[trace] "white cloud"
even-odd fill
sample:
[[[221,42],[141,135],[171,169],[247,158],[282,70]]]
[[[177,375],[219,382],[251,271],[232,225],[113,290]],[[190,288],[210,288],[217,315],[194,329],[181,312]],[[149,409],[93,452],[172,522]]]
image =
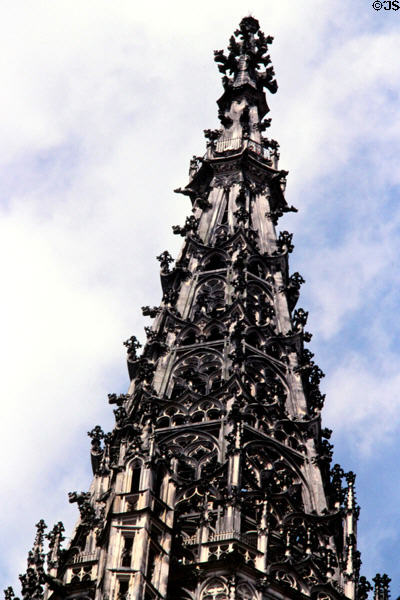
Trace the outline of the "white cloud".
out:
[[[388,282],[387,266],[396,261],[399,249],[399,242],[396,236],[397,232],[393,224],[372,222],[365,225],[363,229],[350,231],[343,241],[323,248],[315,253],[311,247],[307,253],[307,270],[309,274],[307,288],[307,296],[311,303],[313,312],[312,321],[316,332],[326,340],[338,334],[341,328],[347,323],[347,319],[357,317],[356,313],[365,303],[367,299],[372,302],[381,302],[383,298],[379,298]],[[371,313],[368,317],[368,329],[372,331],[371,327],[380,313],[371,309]],[[398,282],[398,277],[393,273],[393,283]]]
[[[394,436],[398,435],[400,424],[400,374],[395,364],[390,359],[390,354],[383,362],[378,356],[374,363],[367,363],[362,356],[350,353],[342,357],[337,368],[329,373],[326,388],[328,399],[324,414],[324,420],[340,432],[340,436],[346,437],[351,436],[352,443],[359,452],[367,454],[385,451],[395,441]]]

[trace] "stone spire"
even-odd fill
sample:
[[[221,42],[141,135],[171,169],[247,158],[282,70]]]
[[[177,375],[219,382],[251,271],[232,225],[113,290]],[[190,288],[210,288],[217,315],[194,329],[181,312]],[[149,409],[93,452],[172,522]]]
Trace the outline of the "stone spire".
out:
[[[287,172],[278,169],[278,143],[261,135],[269,125],[264,87],[273,94],[277,88],[267,49],[273,39],[261,33],[257,19],[246,17],[230,40],[227,57],[221,50],[214,54],[223,75],[224,93],[218,101],[221,129],[205,131],[207,150],[204,157],[191,159],[188,186],[175,190],[190,197],[192,211],[183,224],[172,227],[175,234],[184,237],[182,249],[175,261],[166,250],[159,255],[162,300],[159,307],[143,307],[143,314],[154,320],[146,330],[147,341],[143,349],[134,335],[125,342],[131,383],[127,395],[108,395],[115,414],[115,429],[106,435],[99,425],[89,431],[94,478],[88,492],[71,492],[68,499],[78,505],[79,521],[66,550],[61,548],[63,525],[58,523],[50,535],[49,571],[41,579],[46,582],[46,600],[74,599],[115,600],[255,600],[308,597],[317,600],[365,600],[372,585],[359,575],[361,561],[357,547],[357,507],[354,488],[355,476],[331,464],[330,430],[321,427],[321,410],[325,399],[318,386],[324,375],[306,345],[312,337],[305,329],[308,313],[297,305],[303,279],[299,273],[290,274],[288,258],[294,247],[291,233],[274,230],[280,217],[290,209],[284,196]],[[375,598],[388,600],[389,577],[376,575]],[[35,543],[33,556],[43,557],[43,530]],[[40,588],[30,597],[42,600]]]

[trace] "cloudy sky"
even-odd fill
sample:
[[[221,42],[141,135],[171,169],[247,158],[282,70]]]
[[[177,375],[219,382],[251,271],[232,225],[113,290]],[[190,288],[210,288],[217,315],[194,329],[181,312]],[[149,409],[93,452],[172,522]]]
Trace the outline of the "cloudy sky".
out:
[[[362,508],[359,532],[366,576],[385,571],[393,578],[392,597],[400,594],[400,566],[397,557],[400,540],[400,393],[399,297],[400,222],[398,157],[400,153],[400,11],[375,11],[370,0],[249,0],[155,1],[148,3],[94,0],[3,0],[0,27],[0,122],[0,207],[2,419],[1,432],[3,455],[0,464],[0,589],[17,581],[33,539],[35,522],[44,517],[49,526],[62,518],[70,532],[77,510],[67,502],[67,491],[87,489],[91,477],[87,431],[99,423],[109,430],[113,420],[106,393],[127,391],[128,381],[122,342],[132,334],[142,337],[147,320],[141,316],[140,306],[160,303],[157,255],[167,247],[174,256],[181,242],[172,235],[171,224],[182,224],[189,211],[188,201],[171,190],[186,183],[190,156],[204,153],[203,129],[218,126],[215,101],[222,91],[212,51],[224,47],[242,17],[250,13],[258,18],[265,32],[276,37],[270,52],[280,88],[270,100],[273,137],[281,143],[281,167],[290,170],[286,197],[300,212],[286,217],[279,228],[294,231],[296,248],[291,260],[292,271],[300,271],[306,280],[300,305],[310,311],[309,328],[314,334],[311,347],[326,376],[323,387],[327,394],[324,424],[334,429],[335,460],[358,473],[358,499]]]

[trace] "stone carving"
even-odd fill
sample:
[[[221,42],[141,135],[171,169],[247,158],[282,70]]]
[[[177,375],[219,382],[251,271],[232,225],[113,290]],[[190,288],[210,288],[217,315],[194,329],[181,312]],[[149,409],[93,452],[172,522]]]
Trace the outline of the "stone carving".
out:
[[[122,344],[127,348],[128,355],[131,360],[136,359],[137,355],[137,350],[142,347],[142,346],[136,337],[137,336],[132,336]]]
[[[48,569],[52,569],[58,566],[58,562],[61,554],[61,545],[65,538],[64,538],[63,534],[65,530],[62,522],[61,521],[54,525],[53,529],[46,535],[46,537],[49,543],[49,551],[47,555],[47,563]]]
[[[221,134],[221,130],[217,129],[211,130],[212,129],[208,129],[204,130],[204,137],[212,143],[216,141],[220,136]]]
[[[208,211],[212,206],[210,202],[208,200],[206,196],[200,196],[200,195],[196,197],[195,202],[197,207],[199,208],[203,211]]]
[[[386,574],[382,575],[378,574],[372,579],[375,585],[374,590],[374,599],[379,600],[389,600],[389,584],[391,580]],[[364,590],[367,589],[365,585]]]
[[[272,43],[273,39],[271,36],[266,36],[260,31],[258,21],[252,17],[247,17],[241,21],[239,28],[231,38],[228,48],[229,52],[227,57],[222,50],[214,52],[215,60],[221,73],[225,73],[229,72],[233,74],[237,77],[243,64],[242,56],[246,58],[246,64],[249,74],[249,78],[256,80],[262,87],[266,87],[271,93],[277,92],[277,84],[274,78],[274,71],[270,64],[270,58],[267,53],[268,49],[268,45]],[[225,87],[232,85],[233,81],[226,77],[223,81]],[[261,73],[255,70],[262,66],[266,69]]]
[[[127,413],[125,408],[121,406],[116,409],[113,410],[115,417],[116,423],[116,427],[119,428],[123,427],[126,423],[127,419]]]
[[[169,307],[174,307],[178,298],[178,290],[169,289],[164,292],[163,297],[162,299],[165,305]]]
[[[121,406],[128,400],[129,396],[125,394],[122,394],[118,395],[114,393],[110,394],[108,394],[108,398],[109,404],[116,404],[117,406]]]
[[[302,331],[307,322],[308,316],[308,312],[301,308],[300,308],[295,311],[295,312],[293,316],[292,321],[294,325],[294,329],[298,331]]]
[[[164,273],[169,273],[170,271],[169,266],[173,261],[174,260],[167,250],[166,250],[158,256],[156,257],[157,259],[160,263],[161,271]]]
[[[103,523],[104,515],[104,506],[99,506],[98,510],[95,509],[92,503],[91,493],[87,492],[70,492],[68,495],[70,503],[77,503],[80,515],[80,528],[85,536],[90,531],[95,531],[97,536],[100,534]]]
[[[160,307],[155,306],[151,308],[152,307],[147,306],[143,306],[142,309],[143,316],[149,316],[152,318],[156,317],[157,315],[160,311]]]
[[[199,220],[192,215],[188,217],[187,217],[185,221],[185,223],[183,227],[177,226],[172,226],[173,232],[176,235],[186,236],[188,233],[192,233],[196,232],[198,226]]]
[[[224,312],[225,306],[225,286],[222,280],[218,278],[210,278],[205,283],[200,286],[195,299],[195,317],[198,318],[203,314],[208,315],[211,317],[216,317]]]
[[[372,591],[373,588],[370,582],[363,576],[361,576],[359,580],[358,587],[358,592],[357,597],[358,595],[358,600],[367,600],[369,592]]]
[[[189,178],[191,181],[196,174],[199,169],[200,166],[203,161],[202,157],[193,156],[191,160],[190,161],[189,174]]]
[[[242,206],[240,208],[233,213],[236,219],[238,224],[244,224],[248,223],[250,217],[250,213]]]
[[[41,570],[39,571],[28,566],[26,573],[19,576],[20,581],[21,585],[22,596],[23,600],[43,600],[43,586],[45,582],[44,574]]]
[[[293,235],[286,231],[282,231],[284,232],[280,232],[279,237],[277,241],[278,251],[276,252],[280,253],[285,252],[289,253],[293,252],[294,246],[292,242]]]

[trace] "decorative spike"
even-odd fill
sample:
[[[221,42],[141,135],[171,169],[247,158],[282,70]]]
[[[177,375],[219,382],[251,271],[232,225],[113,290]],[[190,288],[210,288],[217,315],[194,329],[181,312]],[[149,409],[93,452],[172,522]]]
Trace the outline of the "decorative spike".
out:
[[[373,579],[375,585],[374,590],[374,600],[389,600],[390,596],[390,590],[389,585],[391,580],[386,574],[380,575],[378,572]]]
[[[169,266],[169,264],[173,262],[173,260],[174,260],[170,254],[167,250],[163,251],[160,255],[156,257],[159,262],[160,262],[161,270],[162,272],[167,273],[170,271]]]
[[[129,355],[131,359],[133,359],[137,357],[137,350],[142,347],[142,346],[136,337],[137,336],[131,336],[128,340],[124,341],[123,344],[127,349],[128,355]]]
[[[346,473],[345,476],[348,485],[347,492],[347,499],[346,506],[347,510],[352,511],[356,510],[356,503],[354,486],[355,480],[356,477],[354,473],[350,471],[350,472]]]
[[[13,588],[10,586],[4,590],[4,599],[7,600],[18,600],[20,599],[16,597]]]
[[[50,571],[57,568],[60,555],[61,545],[64,539],[63,533],[65,531],[63,523],[61,521],[54,525],[53,529],[45,536],[49,541],[49,551],[47,555],[47,566]],[[55,572],[56,575],[56,569]]]
[[[357,600],[367,600],[370,591],[372,591],[373,587],[369,581],[367,580],[365,576],[361,576],[358,583],[357,592]]]
[[[160,312],[160,308],[156,306],[152,307],[152,308],[148,306],[143,306],[142,308],[142,312],[143,316],[149,316],[152,318],[156,317],[159,312]]]
[[[28,567],[38,568],[42,566],[44,561],[43,547],[44,539],[44,532],[47,526],[42,518],[36,525],[36,534],[33,546],[31,550],[28,555]]]

